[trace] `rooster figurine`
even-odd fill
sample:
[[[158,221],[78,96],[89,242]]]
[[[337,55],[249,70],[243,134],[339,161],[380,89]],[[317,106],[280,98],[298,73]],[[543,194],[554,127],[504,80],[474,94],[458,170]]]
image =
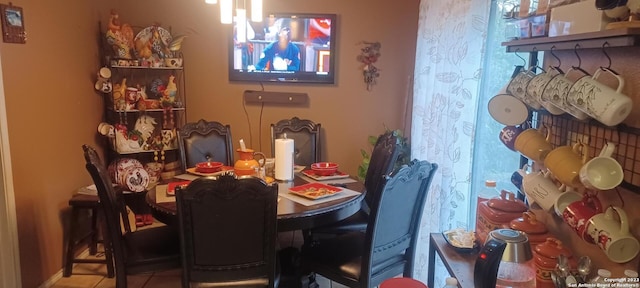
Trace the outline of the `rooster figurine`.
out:
[[[117,58],[128,59],[133,59],[131,51],[133,47],[133,38],[134,40],[133,30],[129,24],[120,24],[119,20],[119,16],[115,10],[112,10],[108,27],[106,34],[107,41],[112,47],[115,53]]]

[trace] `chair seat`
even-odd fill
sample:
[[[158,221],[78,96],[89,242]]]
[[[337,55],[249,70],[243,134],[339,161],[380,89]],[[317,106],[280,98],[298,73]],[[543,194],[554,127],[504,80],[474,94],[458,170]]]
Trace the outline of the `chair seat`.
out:
[[[365,233],[359,232],[353,232],[317,242],[311,247],[303,251],[305,259],[314,263],[312,270],[322,275],[333,274],[357,282],[361,275],[362,257],[364,250]],[[393,257],[387,258],[380,262],[373,265],[372,270],[374,274],[378,271],[382,271],[389,267],[394,267],[401,263],[405,262],[404,255],[398,255]]]
[[[333,224],[312,229],[312,233],[316,235],[324,234],[339,235],[348,233],[353,232],[365,232],[367,228],[368,215],[362,210],[357,213],[343,220]]]
[[[151,271],[159,269],[171,269],[180,267],[180,247],[178,231],[174,227],[168,226],[161,226],[148,229],[139,230],[135,232],[127,233],[124,237],[128,256],[126,265],[129,267],[131,273],[139,273]]]

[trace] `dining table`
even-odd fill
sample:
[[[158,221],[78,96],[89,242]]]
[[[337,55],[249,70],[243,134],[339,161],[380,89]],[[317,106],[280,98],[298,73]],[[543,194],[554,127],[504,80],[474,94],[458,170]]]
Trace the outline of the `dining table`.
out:
[[[361,204],[364,197],[364,184],[351,178],[347,179],[316,181],[297,172],[292,181],[277,181],[271,185],[278,185],[277,228],[279,232],[301,230],[305,230],[337,222],[347,218],[358,212],[361,208]],[[146,193],[146,202],[151,208],[151,212],[154,218],[168,225],[178,225],[177,209],[175,200],[175,196],[166,196],[163,191],[155,191],[163,185],[157,185]],[[343,191],[332,196],[316,200],[309,199],[290,193],[288,189],[313,182],[318,182],[336,187]],[[197,177],[178,177],[167,181],[185,181],[185,179],[193,179]]]

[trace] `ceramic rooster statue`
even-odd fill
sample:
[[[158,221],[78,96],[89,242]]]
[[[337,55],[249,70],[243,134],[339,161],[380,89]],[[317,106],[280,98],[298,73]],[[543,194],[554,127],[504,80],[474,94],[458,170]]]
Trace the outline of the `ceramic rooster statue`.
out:
[[[112,10],[108,27],[106,34],[107,41],[112,47],[117,58],[126,59],[133,59],[131,51],[133,47],[133,43],[134,35],[133,30],[129,24],[120,24],[119,20],[119,16],[115,10]]]
[[[170,74],[169,79],[166,87],[162,92],[162,98],[163,106],[167,106],[167,105],[171,106],[175,101],[176,96],[177,92],[177,86],[175,82],[175,76],[171,75]]]

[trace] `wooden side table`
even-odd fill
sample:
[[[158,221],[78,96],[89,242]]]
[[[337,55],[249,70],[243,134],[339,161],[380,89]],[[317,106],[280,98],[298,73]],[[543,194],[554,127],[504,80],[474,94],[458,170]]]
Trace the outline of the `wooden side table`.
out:
[[[474,267],[477,253],[463,254],[456,251],[448,244],[441,233],[431,233],[430,238],[429,255],[428,266],[430,270],[428,273],[427,284],[428,287],[434,287],[435,259],[436,253],[441,259],[450,275],[458,280],[458,286],[462,288],[474,288]]]

